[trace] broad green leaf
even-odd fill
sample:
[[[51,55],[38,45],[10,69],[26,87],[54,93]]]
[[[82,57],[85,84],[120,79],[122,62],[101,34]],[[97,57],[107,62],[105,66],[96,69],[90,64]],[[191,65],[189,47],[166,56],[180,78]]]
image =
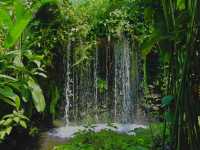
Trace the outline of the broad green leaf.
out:
[[[13,26],[9,31],[8,35],[5,40],[5,47],[8,48],[12,47],[17,41],[28,24],[31,20],[32,18],[32,14],[30,12],[26,12],[23,17],[24,18],[20,18],[22,19],[16,21],[16,22]]]
[[[20,120],[19,124],[24,128],[27,128],[27,125],[25,121],[21,120]]]
[[[4,131],[0,131],[0,139],[4,139],[4,138],[6,134],[6,132]]]
[[[143,57],[147,56],[152,50],[152,49],[155,45],[160,39],[161,35],[159,32],[155,32],[146,39],[144,41],[141,46],[142,54]]]
[[[11,87],[11,88],[19,93],[20,93],[20,95],[22,99],[24,102],[28,102],[28,100],[29,100],[31,95],[30,91],[27,86],[25,82],[27,81],[19,81],[17,82],[12,82],[8,83],[9,87]]]
[[[15,100],[15,104],[18,111],[20,107],[20,98],[17,96]]]
[[[25,120],[29,121],[29,118],[22,114],[17,114],[17,116]]]
[[[185,9],[185,0],[177,0],[177,7],[180,11],[181,10]]]
[[[5,10],[1,8],[0,9],[0,26],[2,26],[6,28],[8,31],[12,26],[13,24],[10,16],[8,12]]]
[[[15,12],[16,20],[18,20],[22,19],[25,13],[26,13],[25,6],[23,5],[24,1],[20,0],[14,0],[14,4]]]
[[[38,112],[43,112],[45,108],[45,101],[42,90],[41,89],[39,85],[31,78],[30,78],[28,82],[28,85],[32,94],[32,98],[35,106]]]
[[[155,30],[149,37],[144,39],[143,43],[141,45],[142,55],[144,58],[152,51],[154,46],[162,40],[169,39],[171,39],[173,36],[167,33],[162,33],[165,31],[161,31],[158,29],[159,30]]]
[[[5,87],[0,87],[0,95],[4,97],[5,98],[0,98],[11,105],[15,106],[17,109],[20,107],[20,99],[18,95],[16,95],[10,87],[4,86]],[[11,101],[7,100],[9,99],[13,100]]]
[[[19,123],[20,119],[19,117],[14,117],[13,120],[17,123]]]
[[[19,38],[25,29],[26,27],[32,19],[33,15],[32,14],[37,12],[37,11],[40,7],[46,3],[51,2],[53,1],[47,0],[42,0],[42,2],[38,2],[34,5],[33,5],[31,10],[25,10],[24,5],[23,7],[23,2],[20,0],[15,0],[14,3],[15,10],[16,12],[14,13],[15,17],[15,21],[16,20],[14,24],[13,25],[11,17],[7,14],[9,14],[8,11],[1,9],[0,12],[0,24],[5,25],[8,29],[8,34],[5,39],[4,46],[5,48],[9,48],[15,45],[15,44],[19,39]]]
[[[11,133],[12,129],[11,125],[10,127],[6,128],[6,130],[5,130],[8,135]]]
[[[12,123],[12,119],[10,118],[8,118],[8,120],[7,118],[3,124],[5,126],[7,126],[11,124]]]
[[[6,87],[0,87],[0,94],[4,96],[5,97],[12,99],[14,101],[15,101],[17,96],[10,87],[4,86]]]
[[[162,103],[162,107],[164,107],[168,106],[173,102],[174,98],[175,97],[170,95],[168,96],[163,97],[161,101]]]

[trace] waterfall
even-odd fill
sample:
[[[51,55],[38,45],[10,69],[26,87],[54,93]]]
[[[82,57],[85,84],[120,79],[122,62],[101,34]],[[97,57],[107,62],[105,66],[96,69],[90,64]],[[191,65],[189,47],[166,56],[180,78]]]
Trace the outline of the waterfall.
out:
[[[72,95],[73,97],[72,91],[70,87],[70,84],[72,81],[70,77],[71,73],[70,72],[70,56],[71,46],[71,42],[69,42],[67,46],[66,53],[66,58],[65,56],[63,61],[65,65],[64,68],[64,89],[65,105],[65,122],[67,126],[69,123],[69,113],[70,99]]]
[[[114,49],[115,51],[115,87],[114,92],[115,90],[114,103],[115,104],[114,106],[115,116],[117,113],[117,102],[118,104],[118,110],[119,112],[118,113],[122,119],[117,121],[119,121],[125,123],[127,123],[132,122],[132,118],[133,114],[131,116],[130,112],[131,114],[133,107],[133,100],[136,98],[130,96],[131,92],[130,72],[131,66],[130,68],[130,63],[131,59],[130,56],[131,50],[129,41],[126,38],[122,37],[122,38],[118,40],[117,44],[116,44]]]
[[[94,124],[94,131],[97,132],[103,129],[111,129],[111,128],[107,123],[114,123],[113,125],[117,127],[112,129],[117,132],[121,132],[130,134],[135,128],[140,127],[145,128],[145,126],[136,124],[134,123],[142,123],[137,120],[142,118],[137,110],[137,103],[140,98],[141,93],[140,84],[140,72],[141,64],[140,60],[141,57],[139,52],[135,47],[134,42],[129,38],[122,34],[120,38],[102,37],[97,39],[97,45],[91,53],[93,57],[86,64],[82,64],[82,66],[74,66],[78,59],[76,58],[74,46],[85,44],[80,40],[77,44],[77,41],[70,41],[67,46],[65,56],[63,60],[64,68],[64,81],[65,113],[65,118],[66,126],[55,129],[49,134],[51,135],[63,138],[69,138],[79,131],[85,129],[84,124]]]
[[[89,63],[85,64],[82,69],[76,68],[72,65],[77,61],[75,57],[73,57],[72,43],[69,41],[67,48],[66,56],[64,60],[65,80],[64,84],[65,98],[65,116],[66,124],[69,124],[70,122],[74,122],[78,124],[87,123],[109,122],[132,123],[134,120],[134,104],[138,98],[136,94],[134,94],[138,86],[139,82],[137,77],[132,77],[133,70],[138,68],[131,66],[133,61],[132,54],[134,52],[132,48],[131,43],[128,38],[123,35],[118,39],[112,39],[110,36],[105,38],[100,38],[96,47],[93,52],[93,59],[91,59]],[[137,57],[137,54],[133,55]],[[107,86],[108,88],[103,87]],[[99,80],[101,81],[99,84]]]
[[[130,92],[131,94],[130,81],[130,49],[128,41],[125,39],[123,43],[124,44],[123,48],[122,57],[121,55],[122,61],[122,71],[123,69],[122,76],[123,98],[123,103],[122,108],[123,108],[122,112],[123,111],[122,115],[123,123],[127,123],[131,121],[133,121],[129,119],[131,118],[129,114],[131,111],[131,105],[133,105],[131,101]]]
[[[95,107],[95,120],[99,121],[98,120],[98,79],[97,75],[98,69],[98,48],[95,49],[94,65],[94,95],[95,105],[94,103]]]

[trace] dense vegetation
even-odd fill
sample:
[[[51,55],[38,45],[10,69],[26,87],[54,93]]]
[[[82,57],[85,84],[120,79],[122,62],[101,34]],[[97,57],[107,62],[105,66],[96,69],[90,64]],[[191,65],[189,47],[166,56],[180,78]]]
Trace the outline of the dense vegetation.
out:
[[[78,135],[69,142],[73,143],[59,148],[62,149],[76,149],[81,147],[83,149],[132,149],[142,149],[142,146],[149,150],[156,142],[160,141],[161,145],[153,147],[155,149],[200,150],[200,73],[199,69],[200,61],[200,0],[147,0],[84,0],[80,1],[60,0],[5,0],[0,3],[0,119],[0,140],[2,144],[15,140],[15,136],[19,134],[25,134],[31,136],[35,136],[45,126],[51,126],[54,119],[62,115],[63,93],[63,60],[68,59],[66,48],[69,42],[77,43],[73,47],[75,63],[73,64],[74,70],[81,74],[92,59],[94,51],[100,37],[110,37],[114,39],[118,38],[123,34],[130,38],[141,57],[142,66],[139,66],[142,73],[142,81],[141,85],[143,93],[143,97],[140,103],[141,107],[147,112],[151,119],[163,123],[162,134],[158,141],[153,140],[149,132],[145,133],[145,137],[123,135],[111,132],[105,131],[98,133],[89,132]],[[98,90],[102,92],[108,89],[105,80],[98,80]],[[120,141],[116,145],[112,140]],[[104,138],[109,137],[108,141]]]
[[[162,126],[160,125],[151,125],[151,127],[146,129],[140,128],[134,130],[135,134],[135,135],[120,134],[109,130],[101,130],[103,131],[97,133],[93,132],[92,133],[92,128],[88,128],[85,130],[77,134],[74,138],[70,140],[68,144],[55,147],[55,150],[78,150],[76,149],[85,150],[111,150],[115,149],[122,150],[144,150],[155,149],[159,147],[161,148],[161,144],[160,143],[156,143],[161,136],[162,130]]]

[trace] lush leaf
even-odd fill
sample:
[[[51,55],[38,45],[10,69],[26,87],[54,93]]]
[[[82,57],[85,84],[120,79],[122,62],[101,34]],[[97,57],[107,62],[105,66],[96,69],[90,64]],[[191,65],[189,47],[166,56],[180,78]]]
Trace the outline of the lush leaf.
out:
[[[164,97],[163,97],[161,101],[162,101],[162,106],[165,107],[171,105],[174,99],[174,96],[169,95]]]
[[[42,90],[41,89],[39,85],[31,78],[29,78],[28,84],[32,94],[32,98],[35,106],[38,112],[40,112],[44,111],[45,107],[45,101]]]

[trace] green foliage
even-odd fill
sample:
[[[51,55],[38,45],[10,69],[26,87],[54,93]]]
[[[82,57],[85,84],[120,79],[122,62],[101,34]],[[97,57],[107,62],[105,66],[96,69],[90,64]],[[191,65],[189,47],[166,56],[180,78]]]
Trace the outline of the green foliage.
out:
[[[145,129],[141,128],[134,129],[135,135],[129,135],[121,133],[117,133],[109,130],[103,130],[99,132],[96,133],[91,130],[85,130],[76,134],[72,139],[70,139],[68,143],[64,145],[57,146],[53,149],[56,150],[78,150],[76,149],[85,150],[150,150],[150,149],[154,150],[159,149],[158,145],[154,145],[154,143],[159,142],[159,141],[158,137],[161,136],[163,125],[161,124],[152,124],[149,128]],[[156,147],[153,146],[158,146]]]
[[[23,113],[25,112],[22,110],[20,111],[13,111],[13,113],[9,114],[8,114],[4,116],[3,117],[0,122],[0,140],[2,140],[6,137],[5,136],[10,134],[12,130],[15,126],[21,126],[23,128],[27,128],[27,123],[29,120],[26,116],[25,117]]]
[[[194,94],[191,90],[195,84],[193,80],[197,80],[199,74],[195,70],[195,64],[193,61],[197,62],[199,56],[195,55],[199,48],[199,44],[196,39],[199,39],[199,28],[196,26],[199,26],[199,1],[195,0],[187,1],[182,0],[178,0],[172,1],[163,0],[157,3],[161,6],[160,9],[154,9],[154,14],[152,22],[153,22],[153,28],[160,31],[160,35],[156,38],[148,37],[146,42],[144,42],[143,47],[145,54],[147,54],[151,51],[158,51],[160,55],[161,65],[163,68],[163,75],[167,80],[163,81],[166,85],[166,89],[164,95],[174,95],[172,96],[167,96],[162,99],[162,104],[165,110],[164,116],[166,121],[171,128],[171,144],[175,147],[173,148],[179,150],[182,149],[199,149],[200,147],[198,140],[200,131],[198,122],[199,110],[198,111],[199,104],[195,100],[198,96],[195,98]],[[196,108],[194,105],[198,105]]]
[[[12,47],[16,42],[19,38],[26,27],[32,18],[32,14],[31,14],[28,12],[22,14],[24,14],[21,18],[20,16],[20,20],[16,15],[16,20],[17,20],[15,24],[9,29],[9,32],[7,37],[5,41],[5,47],[8,48]],[[16,10],[18,10],[17,7]]]
[[[146,37],[141,45],[141,48],[143,57],[147,56],[154,48],[156,45],[157,43],[158,45],[159,41],[164,40],[171,37],[169,36],[171,35],[164,34],[160,31],[157,29],[155,29],[150,35]]]
[[[95,44],[95,42],[94,44],[91,40],[90,42],[87,42],[83,44],[79,44],[81,45],[79,46],[75,49],[75,55],[77,60],[73,65],[73,66],[82,65],[86,63],[84,62],[89,62],[91,60],[90,56],[91,58],[90,54],[91,56],[90,52],[92,48]]]
[[[23,0],[16,0],[14,1],[7,1],[0,3],[0,32],[3,38],[2,39],[0,47],[1,47],[0,60],[0,95],[1,107],[5,111],[0,111],[1,116],[0,133],[1,140],[11,133],[12,129],[18,126],[27,129],[27,122],[29,119],[25,116],[29,113],[23,110],[26,110],[27,105],[34,104],[37,111],[40,112],[44,111],[45,107],[45,102],[41,87],[37,84],[36,77],[41,76],[46,77],[43,69],[40,64],[41,56],[34,54],[29,50],[22,47],[23,34],[26,28],[32,19],[34,14],[41,5],[40,3],[35,4],[30,6],[32,7],[28,10],[29,4],[23,3]],[[32,107],[29,107],[29,111],[31,111]],[[11,112],[14,113],[7,114]]]
[[[1,17],[0,21],[0,25],[4,27],[5,28],[10,29],[13,23],[12,22],[11,17],[10,17],[8,12],[3,9],[1,9],[0,12],[0,19]]]
[[[15,107],[16,107],[17,111],[19,109],[20,105],[20,101],[19,96],[15,94],[11,88],[9,87],[3,86],[5,87],[0,88],[0,94],[2,97],[0,98],[9,104]]]
[[[71,140],[70,140],[69,144],[64,145],[55,147],[55,150],[78,150],[76,149],[85,150],[109,150],[113,149],[122,150],[146,150],[150,149],[148,147],[149,144],[147,140],[146,142],[142,137],[132,136],[131,136],[124,134],[120,134],[110,131],[105,131],[107,130],[97,133],[89,132],[83,133],[79,133],[76,137]]]
[[[23,61],[16,61],[19,56],[19,50],[15,50],[17,51],[4,52],[6,53],[0,55],[0,62],[1,66],[0,77],[1,84],[0,85],[0,100],[6,103],[2,103],[4,107],[11,106],[13,107],[8,109],[15,110],[12,112],[14,113],[9,115],[9,118],[5,117],[3,117],[1,121],[4,122],[3,120],[10,120],[10,124],[9,122],[6,127],[5,124],[0,124],[1,139],[3,139],[5,136],[11,134],[6,129],[10,129],[15,127],[18,125],[24,128],[28,128],[27,127],[25,116],[24,117],[22,116],[26,114],[26,112],[24,112],[18,111],[26,107],[25,103],[32,103],[30,99],[33,99],[36,109],[40,112],[44,110],[45,104],[44,98],[41,90],[39,86],[36,82],[32,77],[36,76],[41,73],[42,73],[42,70],[37,67],[35,68],[31,68],[29,71],[27,67],[21,62]],[[25,57],[23,51],[21,54],[22,57]],[[17,116],[22,117],[22,118],[17,119]],[[6,115],[7,112],[1,112]],[[34,59],[30,60],[34,62]],[[7,75],[7,72],[9,72],[9,75]],[[18,120],[22,120],[20,121],[18,123]],[[28,109],[31,110],[31,108]],[[24,118],[25,120],[22,119]]]
[[[106,81],[101,79],[98,79],[97,84],[98,89],[100,93],[102,93],[108,89],[108,86]]]
[[[44,98],[41,90],[39,86],[35,82],[35,80],[31,77],[40,75],[39,76],[43,75],[43,71],[42,68],[31,68],[31,70],[29,70],[25,67],[21,61],[17,62],[16,63],[16,58],[18,58],[19,54],[18,50],[14,51],[8,52],[0,56],[1,64],[3,67],[0,72],[1,72],[0,79],[1,80],[0,91],[1,99],[13,106],[18,110],[21,106],[20,104],[22,103],[21,101],[27,102],[31,99],[30,94],[31,93],[32,93],[32,97],[38,111],[43,111],[45,106]],[[3,74],[9,70],[10,71],[10,75],[13,75],[11,76]],[[32,60],[31,61],[35,62],[33,55],[31,56]],[[20,77],[21,75],[25,75],[26,73],[26,77]],[[22,58],[24,56],[23,52],[22,54]]]
[[[9,5],[8,8],[3,8],[0,4],[1,11],[0,14],[2,16],[1,21],[0,21],[3,26],[7,31],[8,33],[5,39],[4,46],[7,48],[9,48],[13,46],[17,41],[28,24],[32,18],[32,15],[31,10],[25,9],[25,7],[22,0],[15,0],[13,3],[13,5]],[[9,10],[6,9],[10,9],[13,10],[11,15],[9,15]],[[16,19],[13,21],[12,17]],[[5,7],[5,3],[4,6]],[[8,15],[5,15],[6,14]]]
[[[38,112],[43,112],[45,108],[45,101],[42,91],[37,83],[31,78],[28,80],[28,85],[30,89],[32,94],[32,98],[35,106]]]
[[[174,98],[173,96],[167,96],[163,97],[161,101],[162,101],[162,105],[163,107],[167,107],[173,103],[171,102],[175,99]]]
[[[51,96],[50,111],[51,115],[52,113],[53,119],[55,119],[56,112],[56,108],[58,101],[60,97],[59,91],[57,87],[53,85],[51,87],[50,93],[51,91]]]
[[[37,12],[40,7],[45,4],[51,2],[58,2],[55,0],[45,0],[39,1],[36,3],[34,3],[30,6],[26,6],[24,0],[14,0],[11,5],[7,4],[9,2],[3,2],[0,6],[1,9],[0,14],[0,24],[5,30],[6,28],[7,34],[4,42],[4,46],[7,48],[10,48],[14,46],[19,39],[21,35],[24,31],[30,22],[33,18],[34,13]],[[11,12],[11,13],[9,12],[10,10]]]

